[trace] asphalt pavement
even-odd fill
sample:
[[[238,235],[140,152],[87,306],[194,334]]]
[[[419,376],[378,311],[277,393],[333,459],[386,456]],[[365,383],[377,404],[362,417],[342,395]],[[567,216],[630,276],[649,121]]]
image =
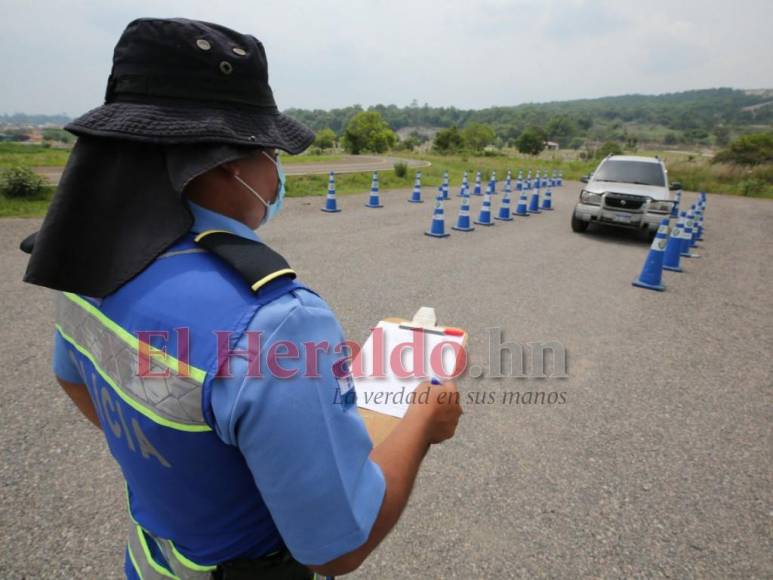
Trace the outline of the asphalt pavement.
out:
[[[709,194],[701,258],[684,262],[685,273],[663,273],[667,291],[660,293],[632,287],[649,249],[642,236],[612,229],[573,234],[568,223],[580,184],[568,183],[554,193],[555,211],[464,233],[450,231],[459,207],[455,187],[445,209],[450,238],[432,239],[422,233],[430,227],[432,203],[408,204],[409,190],[382,192],[383,209],[364,208],[368,193],[340,197],[341,214],[321,213],[324,197],[288,199],[283,215],[260,233],[331,305],[351,339],[363,342],[371,326],[386,316],[410,317],[419,306],[435,306],[440,322],[469,330],[471,364],[489,370],[489,329],[501,329],[505,341],[519,344],[557,342],[567,350],[567,378],[535,378],[527,365],[527,378],[461,378],[458,384],[467,403],[456,438],[429,451],[408,506],[396,529],[351,578],[773,578],[773,415],[771,405],[773,333],[773,201]],[[39,227],[40,219],[0,220],[1,293],[0,358],[2,365],[0,419],[0,578],[119,578],[128,521],[122,480],[99,432],[81,418],[54,382],[50,368],[53,321],[52,292],[20,282],[27,257],[17,250],[19,240]],[[521,403],[536,392],[563,393],[563,403]],[[503,393],[520,393],[520,403],[502,404]],[[477,217],[481,198],[473,198],[472,217]],[[697,195],[686,192],[684,202],[691,203]]]

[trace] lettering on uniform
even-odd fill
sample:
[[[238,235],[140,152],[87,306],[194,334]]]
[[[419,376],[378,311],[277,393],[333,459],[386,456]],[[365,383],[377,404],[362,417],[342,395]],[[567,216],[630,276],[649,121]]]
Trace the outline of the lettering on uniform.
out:
[[[119,425],[117,421],[114,421],[110,413],[115,411],[113,403],[109,393],[106,387],[102,387],[101,392],[101,402],[107,422],[114,436],[120,439],[122,434],[121,426]],[[126,437],[129,437],[128,433]]]
[[[171,468],[170,464],[166,459],[153,445],[142,430],[140,425],[136,418],[132,417],[131,422],[134,434],[134,438],[128,428],[123,412],[122,406],[119,402],[116,406],[107,387],[102,386],[100,393],[100,399],[102,414],[115,438],[120,439],[125,435],[128,448],[133,452],[137,452],[133,439],[137,440],[140,452],[145,460],[153,457],[164,467]],[[118,415],[118,421],[112,416],[114,414]]]
[[[132,418],[131,420],[134,432],[139,444],[141,453],[146,460],[153,456],[165,467],[172,467],[169,463],[151,443],[147,438],[141,428],[136,418]]]

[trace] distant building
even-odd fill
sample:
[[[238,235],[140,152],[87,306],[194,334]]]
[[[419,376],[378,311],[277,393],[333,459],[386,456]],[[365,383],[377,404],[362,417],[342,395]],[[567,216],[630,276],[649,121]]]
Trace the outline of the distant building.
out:
[[[559,143],[551,141],[546,141],[546,149],[548,150],[552,150],[556,151],[560,149]]]

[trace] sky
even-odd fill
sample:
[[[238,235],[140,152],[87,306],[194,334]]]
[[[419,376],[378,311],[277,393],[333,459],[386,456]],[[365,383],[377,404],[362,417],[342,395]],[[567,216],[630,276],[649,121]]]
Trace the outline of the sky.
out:
[[[211,0],[169,1],[0,0],[0,113],[80,114],[102,103],[114,45],[127,23],[138,17],[185,17],[215,22],[258,37],[266,48],[271,83],[279,108],[332,108],[353,105],[424,103],[470,109],[635,93],[655,94],[724,86],[746,89],[773,88],[773,0],[649,0],[645,1],[541,0]]]

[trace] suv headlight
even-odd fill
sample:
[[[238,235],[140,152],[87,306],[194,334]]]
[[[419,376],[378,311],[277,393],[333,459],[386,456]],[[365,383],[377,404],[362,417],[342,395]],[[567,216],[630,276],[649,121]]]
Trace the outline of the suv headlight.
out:
[[[601,205],[602,195],[597,193],[593,193],[586,190],[582,190],[580,196],[581,202],[586,204],[593,205]]]
[[[670,213],[672,210],[674,202],[670,201],[660,200],[651,200],[648,207],[648,211],[658,213]]]

